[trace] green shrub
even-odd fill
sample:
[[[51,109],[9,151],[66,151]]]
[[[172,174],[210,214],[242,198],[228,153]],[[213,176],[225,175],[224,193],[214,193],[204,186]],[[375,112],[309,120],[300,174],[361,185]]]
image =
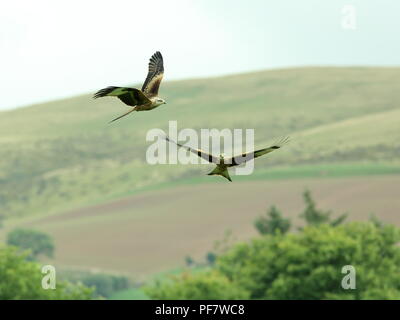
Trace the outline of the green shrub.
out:
[[[65,281],[56,281],[56,289],[50,289],[46,290],[42,288],[42,279],[44,276],[41,271],[41,266],[35,262],[27,261],[26,254],[21,254],[15,247],[0,247],[0,300],[12,300],[16,299],[33,300],[39,299],[44,300],[60,299],[67,300],[91,299],[93,290],[82,285],[75,285]]]
[[[185,262],[188,267],[190,267],[194,265],[195,265],[195,263],[194,259],[190,256],[189,255],[185,257]]]
[[[289,231],[291,224],[289,219],[283,217],[281,213],[275,206],[271,206],[266,216],[262,216],[256,219],[254,224],[256,228],[260,234],[274,234],[278,232],[285,233]]]
[[[34,230],[26,229],[15,229],[7,234],[7,244],[26,250],[30,250],[30,255],[27,257],[30,259],[35,259],[42,254],[47,256],[52,257],[54,253],[54,246],[53,239],[48,235],[42,232]]]
[[[333,227],[339,225],[344,222],[348,215],[346,213],[339,216],[333,220],[331,219],[332,213],[331,211],[324,211],[320,209],[317,209],[315,201],[313,199],[309,190],[307,190],[303,193],[303,197],[306,207],[300,215],[300,217],[304,219],[307,225],[314,226],[326,223],[330,223]]]
[[[341,224],[335,227],[328,224],[306,227],[301,233],[269,235],[257,238],[248,243],[238,243],[227,253],[219,256],[215,267],[212,271],[196,275],[182,276],[151,288],[147,291],[151,298],[168,299],[219,299],[240,298],[263,299],[400,299],[400,234],[399,229],[393,226],[378,226],[370,222]],[[342,268],[347,265],[352,265],[356,271],[356,289],[344,289],[341,285],[343,277]]]
[[[204,272],[194,275],[188,273],[184,273],[179,276],[173,278],[169,281],[158,282],[153,286],[146,287],[144,292],[154,299],[172,299],[176,300],[195,299],[195,300],[200,299],[210,300],[217,299],[248,299],[248,293],[244,291],[222,274],[216,271],[212,271],[210,272]]]
[[[94,287],[95,292],[99,295],[105,297],[109,297],[117,291],[123,290],[129,288],[129,282],[127,278],[122,276],[118,276],[106,274],[91,274],[82,278],[81,280],[83,284],[89,287]]]
[[[59,278],[67,281],[73,283],[81,283],[87,286],[92,288],[97,296],[105,297],[107,298],[114,294],[115,292],[127,289],[130,287],[130,281],[126,276],[113,274],[101,273],[93,273],[87,270],[75,270],[67,269],[59,272]]]
[[[217,255],[213,252],[208,252],[206,255],[206,260],[209,266],[210,265],[214,265],[217,259]]]

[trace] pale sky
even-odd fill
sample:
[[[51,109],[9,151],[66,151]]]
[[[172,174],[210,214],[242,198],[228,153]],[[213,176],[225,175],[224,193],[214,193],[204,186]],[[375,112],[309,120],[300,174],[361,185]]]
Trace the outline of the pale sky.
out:
[[[400,66],[400,42],[398,38],[400,30],[400,0],[273,0],[225,0],[154,0],[150,1],[98,0],[94,1],[56,0],[15,0],[0,2],[0,109],[8,109],[94,91],[109,85],[121,86],[142,82],[146,76],[148,59],[157,50],[161,51],[164,57],[166,80],[213,76],[272,68],[318,65],[359,65]],[[355,29],[343,29],[342,24],[344,5],[353,5],[356,15]]]

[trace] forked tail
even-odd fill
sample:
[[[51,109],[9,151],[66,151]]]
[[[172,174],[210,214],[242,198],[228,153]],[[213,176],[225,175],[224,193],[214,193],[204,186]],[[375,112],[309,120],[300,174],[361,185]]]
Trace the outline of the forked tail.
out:
[[[109,123],[111,123],[119,119],[120,119],[125,116],[136,110],[136,107],[133,107],[132,109],[125,113],[110,121]]]
[[[228,169],[226,168],[223,170],[222,170],[218,167],[217,166],[214,170],[207,174],[210,175],[219,175],[223,177],[232,182],[232,181],[229,174]]]

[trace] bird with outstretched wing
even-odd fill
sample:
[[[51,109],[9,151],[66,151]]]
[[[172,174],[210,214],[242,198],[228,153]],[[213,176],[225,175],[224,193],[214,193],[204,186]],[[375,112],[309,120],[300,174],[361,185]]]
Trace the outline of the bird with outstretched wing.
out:
[[[122,102],[131,107],[130,110],[118,117],[110,121],[110,123],[121,118],[129,114],[134,111],[146,111],[151,110],[163,104],[166,104],[165,100],[159,97],[158,96],[159,87],[164,75],[163,57],[158,50],[150,59],[147,76],[141,90],[136,88],[110,86],[100,90],[94,94],[93,98],[98,98],[108,96],[118,97]]]
[[[172,140],[168,137],[164,138],[169,142],[174,143],[180,147],[182,147],[202,158],[210,163],[216,164],[216,168],[207,175],[219,175],[227,179],[232,182],[232,181],[229,175],[228,168],[240,165],[246,162],[264,155],[269,153],[280,148],[289,141],[289,137],[285,137],[269,147],[246,153],[229,158],[226,158],[222,155],[219,157],[214,156],[199,149],[195,149],[178,143]]]

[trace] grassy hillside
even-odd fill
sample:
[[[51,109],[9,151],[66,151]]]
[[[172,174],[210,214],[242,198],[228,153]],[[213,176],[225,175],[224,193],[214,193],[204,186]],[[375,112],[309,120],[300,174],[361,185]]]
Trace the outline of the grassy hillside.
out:
[[[0,113],[0,213],[7,216],[5,227],[0,230],[0,241],[4,240],[8,231],[17,226],[32,228],[47,232],[55,239],[57,256],[49,263],[68,268],[86,268],[133,275],[134,279],[183,266],[186,254],[201,262],[206,252],[213,249],[214,241],[222,238],[229,228],[237,239],[247,239],[255,235],[252,221],[274,203],[298,225],[298,215],[302,208],[301,194],[305,187],[311,189],[319,206],[341,213],[347,211],[351,213],[350,219],[367,219],[370,213],[375,213],[383,220],[400,225],[398,187],[400,183],[400,107],[400,68],[300,68],[296,69],[266,71],[218,78],[168,82],[163,83],[160,93],[169,103],[151,112],[136,113],[110,125],[108,121],[126,110],[125,106],[116,99],[110,98],[91,100],[91,94]],[[154,128],[168,130],[168,120],[178,120],[178,128],[255,128],[256,147],[263,147],[283,136],[290,135],[293,141],[282,149],[256,161],[254,174],[248,176],[233,176],[232,184],[219,177],[206,176],[212,165],[148,165],[145,160],[147,130]]]
[[[160,94],[169,103],[151,112],[137,113],[110,125],[106,122],[125,111],[126,107],[116,99],[110,98],[91,100],[91,94],[0,113],[0,212],[12,217],[51,214],[128,195],[160,185],[194,178],[203,181],[201,176],[209,170],[209,166],[181,165],[162,165],[150,166],[145,161],[145,150],[149,144],[145,140],[147,131],[152,128],[168,129],[168,120],[178,120],[178,128],[255,128],[256,145],[261,147],[284,135],[290,135],[293,141],[284,149],[258,161],[255,166],[257,170],[281,166],[352,163],[382,163],[391,165],[400,154],[400,132],[399,128],[400,112],[400,68],[300,68],[296,69],[266,71],[218,78],[168,82],[163,83]],[[225,183],[214,177],[205,177],[216,183]]]
[[[322,177],[301,177],[297,172],[297,179],[264,179],[248,181],[244,180],[228,184],[210,183],[178,185],[129,196],[103,204],[73,210],[55,215],[33,219],[24,219],[14,223],[21,227],[25,227],[46,232],[54,238],[56,248],[55,259],[48,261],[53,265],[64,268],[101,270],[111,273],[115,272],[132,275],[135,280],[159,272],[183,266],[185,256],[189,255],[199,262],[204,262],[206,253],[214,250],[215,240],[223,240],[225,231],[231,230],[235,240],[244,240],[256,236],[256,231],[253,225],[255,218],[265,213],[268,207],[274,204],[282,211],[284,215],[291,218],[296,228],[300,225],[299,216],[304,207],[301,195],[306,187],[311,189],[320,209],[333,210],[335,215],[345,212],[350,212],[350,220],[366,220],[372,212],[382,220],[400,225],[398,187],[400,183],[400,174],[392,175],[376,175],[352,177],[334,176],[324,179],[324,171],[319,171]],[[14,227],[13,223],[7,225],[0,235],[0,240],[4,239],[5,234]]]

